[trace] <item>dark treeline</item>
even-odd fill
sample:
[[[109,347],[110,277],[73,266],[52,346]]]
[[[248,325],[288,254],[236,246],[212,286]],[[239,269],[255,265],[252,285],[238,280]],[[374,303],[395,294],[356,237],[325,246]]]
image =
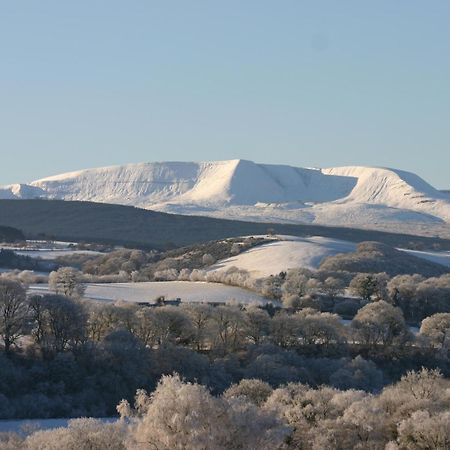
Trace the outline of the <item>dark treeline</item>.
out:
[[[20,230],[16,228],[5,226],[0,225],[0,242],[9,243],[24,241],[25,241],[25,237],[24,233]]]
[[[0,248],[0,267],[21,270],[46,271],[54,270],[58,268],[58,264],[54,262],[33,258],[29,256],[23,255],[18,254],[12,250]]]

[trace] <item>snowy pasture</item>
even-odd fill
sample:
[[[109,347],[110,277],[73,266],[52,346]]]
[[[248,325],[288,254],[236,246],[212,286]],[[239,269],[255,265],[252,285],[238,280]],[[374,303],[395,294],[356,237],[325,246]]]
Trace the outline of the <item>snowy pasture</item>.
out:
[[[96,283],[88,284],[86,289],[85,296],[86,299],[117,302],[115,301],[122,301],[135,303],[140,302],[154,302],[156,298],[163,296],[167,299],[174,299],[179,298],[184,302],[204,302],[221,303],[230,301],[234,301],[247,304],[252,303],[256,303],[260,304],[267,303],[268,300],[254,292],[234,286],[229,286],[218,283],[178,281],[160,282],[122,283],[100,284]],[[36,285],[31,287],[30,291],[34,293],[49,293],[49,288],[45,285]]]
[[[341,253],[346,253],[355,251],[357,244],[352,242],[317,236],[304,238],[292,236],[277,236],[272,242],[256,247],[229,258],[217,262],[211,269],[212,271],[227,270],[233,267],[246,270],[255,278],[264,277],[294,268],[302,267],[312,270],[317,269],[324,258]],[[450,252],[427,252],[399,249],[417,257],[450,267]]]
[[[16,252],[17,254],[34,258],[39,258],[45,260],[54,260],[60,257],[70,256],[75,255],[88,255],[97,256],[103,253],[95,251],[87,250],[80,250],[64,249],[66,250],[58,249],[52,249],[26,250],[22,249]]]
[[[60,257],[75,255],[91,255],[95,256],[103,253],[98,251],[88,250],[80,250],[73,247],[77,245],[77,242],[50,241],[32,240],[28,240],[24,246],[16,246],[9,244],[0,244],[0,249],[10,250],[14,251],[16,254],[46,260],[53,260]]]
[[[263,277],[293,268],[300,267],[311,269],[317,269],[324,257],[330,256],[339,253],[351,252],[355,250],[356,244],[349,242],[321,237],[315,237],[303,238],[292,236],[280,236],[272,242],[259,246],[253,248],[238,255],[223,260],[214,265],[211,270],[227,270],[234,266],[240,269],[247,270],[253,277],[258,278]]]

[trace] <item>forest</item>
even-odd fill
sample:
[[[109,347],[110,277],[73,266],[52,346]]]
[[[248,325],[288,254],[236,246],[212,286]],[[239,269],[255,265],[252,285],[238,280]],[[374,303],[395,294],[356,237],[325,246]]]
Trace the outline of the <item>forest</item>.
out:
[[[264,239],[248,239],[245,243],[234,240],[211,243],[192,248],[159,253],[125,249],[90,258],[74,255],[73,260],[79,268],[61,267],[42,280],[26,270],[0,274],[0,419],[75,418],[65,429],[0,434],[0,449],[55,449],[64,441],[64,448],[117,449],[152,448],[221,449],[385,449],[447,448],[450,438],[448,423],[450,363],[450,274],[429,272],[428,276],[401,272],[398,267],[433,269],[434,265],[415,266],[416,261],[377,243],[361,243],[354,254],[327,257],[316,271],[298,268],[254,281],[244,270],[234,269],[212,273],[206,269],[218,259],[264,243]],[[240,304],[234,300],[223,304],[187,303],[168,305],[163,301],[151,303],[101,302],[84,298],[85,285],[90,281],[112,282],[120,280],[200,280],[242,286],[274,300],[264,305]],[[29,283],[48,282],[52,294],[28,294]],[[104,423],[103,417],[121,417],[115,423]],[[354,261],[358,261],[364,272],[355,271]]]

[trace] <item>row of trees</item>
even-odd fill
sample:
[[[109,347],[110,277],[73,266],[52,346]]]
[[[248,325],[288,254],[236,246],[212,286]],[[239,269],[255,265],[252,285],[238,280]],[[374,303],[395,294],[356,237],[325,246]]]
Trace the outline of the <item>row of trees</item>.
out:
[[[217,260],[212,254],[200,252],[206,249],[189,248],[168,252],[162,256],[137,250],[121,250],[102,256],[85,264],[83,273],[67,268],[60,269],[49,277],[50,285],[58,292],[71,296],[74,289],[80,289],[79,296],[83,293],[82,283],[92,281],[112,282],[117,281],[136,281],[161,280],[206,281],[238,286],[256,291],[269,298],[281,300],[285,307],[297,309],[312,307],[322,311],[335,312],[349,318],[353,317],[359,308],[371,301],[383,300],[393,305],[401,308],[407,322],[418,324],[425,318],[433,314],[450,312],[450,274],[427,278],[421,275],[398,275],[391,277],[386,272],[376,273],[351,272],[329,268],[325,263],[319,270],[313,271],[301,268],[295,269],[262,279],[254,279],[247,271],[233,268],[223,271],[210,271],[204,270]],[[213,243],[207,248],[218,254],[225,251],[233,254],[249,247],[260,244],[258,239],[239,242],[226,241]],[[375,261],[381,256],[386,257],[386,247],[376,243],[363,243],[358,246],[357,255],[369,255]],[[405,252],[396,252],[403,256]],[[92,269],[88,264],[94,264]],[[70,285],[72,279],[74,286]]]
[[[182,248],[161,252],[154,250],[147,252],[141,250],[119,249],[97,257],[76,255],[59,259],[61,265],[73,265],[79,268],[86,274],[99,276],[116,275],[121,272],[139,279],[150,281],[158,277],[158,273],[165,274],[178,273],[183,269],[191,270],[204,268],[213,264],[218,260],[230,257],[256,246],[261,245],[272,240],[259,237],[250,237],[246,238],[233,238],[197,244]]]
[[[6,434],[0,437],[0,449],[21,448],[31,450],[83,449],[96,450],[158,449],[163,450],[181,449],[190,450],[282,450],[301,449],[310,450],[382,450],[444,450],[450,447],[450,384],[436,371],[423,369],[418,372],[409,372],[396,384],[386,387],[377,396],[356,390],[340,390],[324,386],[314,389],[305,384],[291,383],[275,389],[258,379],[246,379],[230,387],[220,396],[213,396],[203,385],[183,381],[178,375],[164,376],[151,396],[141,389],[137,391],[133,407],[126,401],[120,402],[117,409],[122,419],[115,423],[105,423],[92,419],[79,419],[70,422],[67,428],[34,432],[29,435]]]
[[[297,308],[312,305],[319,309],[334,307],[336,311],[343,310],[342,301],[347,302],[348,307],[344,310],[355,313],[358,308],[372,301],[383,300],[401,309],[407,322],[418,323],[425,318],[435,313],[450,313],[450,274],[442,275],[438,277],[426,278],[420,275],[399,275],[391,278],[385,273],[362,273],[352,274],[345,272],[312,271],[305,269],[292,269],[287,272],[261,280],[255,286],[266,296],[280,299],[286,307]]]
[[[304,308],[296,312],[280,311],[272,317],[267,310],[251,305],[244,308],[237,305],[213,306],[206,304],[185,304],[180,307],[169,306],[152,308],[128,304],[117,306],[92,302],[83,302],[72,297],[80,297],[82,286],[64,272],[54,272],[51,277],[51,283],[59,294],[27,297],[23,286],[16,282],[8,280],[0,280],[0,332],[6,354],[10,353],[12,346],[17,344],[20,337],[29,334],[42,351],[58,352],[81,345],[88,340],[99,341],[113,331],[124,329],[136,336],[145,346],[153,347],[167,343],[186,345],[197,350],[216,350],[224,353],[237,350],[248,344],[259,344],[263,342],[272,342],[284,348],[297,348],[314,345],[328,346],[345,343],[370,346],[411,345],[427,345],[438,350],[447,350],[449,342],[450,313],[438,313],[425,319],[419,334],[420,339],[414,339],[405,322],[401,309],[383,300],[368,303],[357,312],[348,328],[337,314],[323,313],[312,308]]]

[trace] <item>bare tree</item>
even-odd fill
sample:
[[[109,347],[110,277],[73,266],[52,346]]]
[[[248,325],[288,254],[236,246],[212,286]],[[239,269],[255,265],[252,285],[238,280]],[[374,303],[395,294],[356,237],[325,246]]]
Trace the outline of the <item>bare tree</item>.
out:
[[[28,311],[28,305],[26,299],[26,291],[20,283],[6,279],[0,281],[0,332],[4,345],[5,352],[10,353],[12,345],[16,344],[19,337],[23,335]]]
[[[64,351],[69,346],[73,346],[84,340],[86,329],[86,316],[83,308],[81,304],[71,298],[60,295],[47,295],[40,297],[34,297],[31,304],[32,316],[35,326],[35,340],[43,349],[58,352]]]
[[[208,328],[210,325],[213,312],[213,307],[207,304],[197,303],[192,303],[190,304],[186,304],[182,306],[183,309],[190,321],[193,329],[192,338],[191,337],[192,342],[197,350],[200,351],[204,347],[208,334]]]

